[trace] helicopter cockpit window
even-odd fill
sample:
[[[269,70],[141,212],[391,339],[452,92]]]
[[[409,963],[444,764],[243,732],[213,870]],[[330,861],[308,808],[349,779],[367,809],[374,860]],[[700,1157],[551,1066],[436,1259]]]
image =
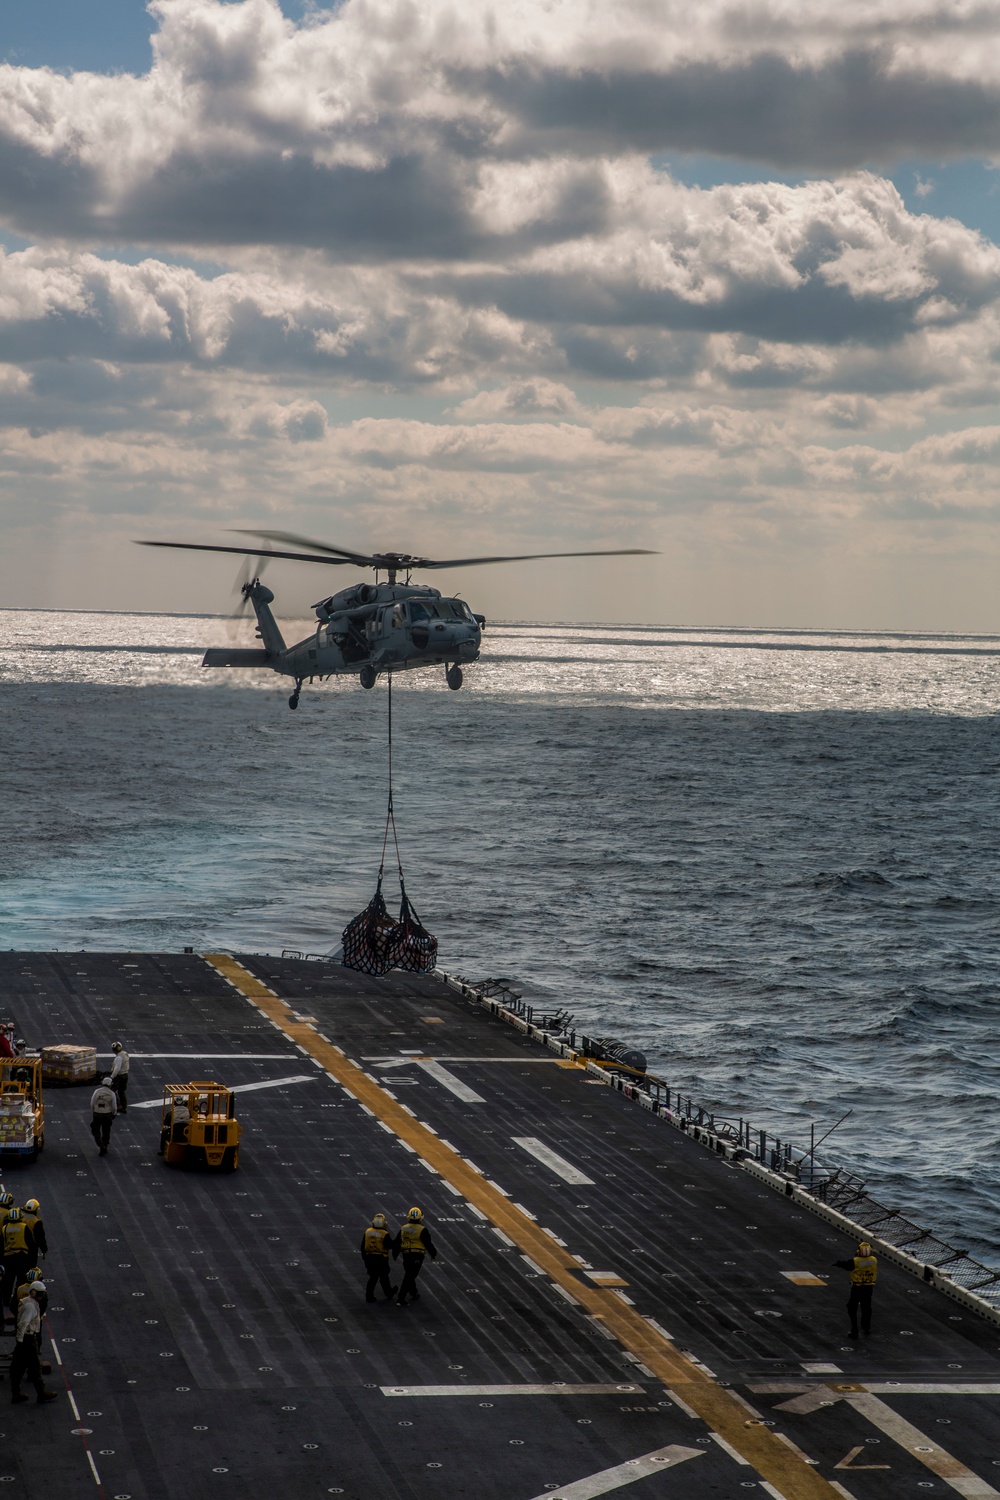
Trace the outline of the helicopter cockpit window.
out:
[[[394,629],[399,629],[403,627],[405,622],[405,605],[398,603],[392,608],[391,622]]]
[[[411,622],[414,623],[426,621],[432,617],[432,607],[429,607],[423,603],[413,600],[408,606]]]

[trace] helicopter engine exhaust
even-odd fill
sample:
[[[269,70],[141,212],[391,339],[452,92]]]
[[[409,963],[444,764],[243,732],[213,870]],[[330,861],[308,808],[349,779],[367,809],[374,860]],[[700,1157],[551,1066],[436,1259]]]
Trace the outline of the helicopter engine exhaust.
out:
[[[312,606],[318,618],[323,621],[342,611],[347,611],[372,604],[379,599],[378,587],[367,583],[361,583],[326,598]]]

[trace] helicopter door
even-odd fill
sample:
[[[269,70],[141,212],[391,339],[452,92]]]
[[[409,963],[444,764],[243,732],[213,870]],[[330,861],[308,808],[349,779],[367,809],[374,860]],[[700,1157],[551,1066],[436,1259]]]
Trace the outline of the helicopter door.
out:
[[[423,604],[411,601],[409,608],[409,614],[411,623],[410,636],[414,646],[420,651],[426,650],[429,642],[429,623],[431,616],[430,610]]]
[[[369,655],[369,647],[366,635],[366,620],[364,615],[360,613],[349,617],[349,631],[340,644],[345,663],[351,664],[365,661]]]

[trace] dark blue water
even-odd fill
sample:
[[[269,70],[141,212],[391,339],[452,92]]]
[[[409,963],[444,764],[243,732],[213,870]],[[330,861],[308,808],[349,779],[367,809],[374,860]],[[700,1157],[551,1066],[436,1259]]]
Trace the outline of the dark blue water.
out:
[[[882,1197],[983,1258],[997,1260],[1000,949],[995,854],[1000,845],[996,640],[762,636],[516,627],[487,637],[492,654],[457,695],[425,674],[398,681],[394,695],[397,804],[408,890],[441,944],[442,966],[475,977],[498,973],[641,1046],[672,1083],[800,1140],[854,1109],[836,1135],[842,1159],[863,1169]],[[295,715],[270,677],[202,674],[193,648],[218,628],[215,622],[128,616],[0,615],[1,945],[9,947],[328,949],[373,890],[384,820],[386,695],[343,682],[305,695]]]

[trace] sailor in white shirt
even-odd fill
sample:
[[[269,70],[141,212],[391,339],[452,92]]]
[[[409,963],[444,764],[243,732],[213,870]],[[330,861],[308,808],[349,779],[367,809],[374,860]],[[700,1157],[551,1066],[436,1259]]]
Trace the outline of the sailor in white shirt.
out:
[[[113,1045],[114,1060],[111,1071],[112,1086],[116,1093],[119,1112],[123,1114],[127,1112],[127,1101],[126,1097],[129,1072],[129,1056],[123,1048],[121,1043],[116,1041]]]
[[[100,1149],[99,1155],[107,1155],[113,1119],[118,1111],[116,1094],[111,1085],[111,1077],[105,1077],[101,1085],[93,1092],[91,1100],[92,1117],[91,1130]]]
[[[18,1309],[15,1346],[11,1360],[10,1373],[12,1400],[14,1404],[26,1401],[28,1397],[20,1391],[21,1379],[26,1375],[36,1391],[37,1404],[41,1404],[55,1399],[58,1392],[46,1390],[43,1382],[39,1357],[41,1326],[39,1299],[45,1290],[41,1283],[34,1283],[28,1295],[21,1300]]]

